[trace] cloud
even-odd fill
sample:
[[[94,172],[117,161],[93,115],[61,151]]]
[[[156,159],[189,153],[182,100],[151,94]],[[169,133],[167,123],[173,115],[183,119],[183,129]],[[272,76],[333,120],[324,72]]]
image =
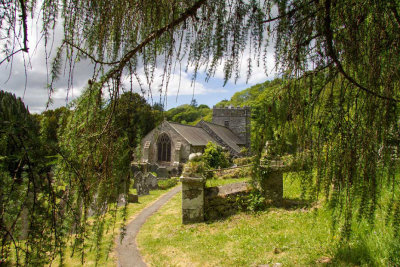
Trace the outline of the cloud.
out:
[[[265,63],[264,63],[261,55],[257,66],[257,60],[250,53],[249,47],[245,48],[243,55],[240,56],[239,77],[236,83],[240,85],[247,84],[252,85],[266,81],[268,79],[270,79],[276,75],[275,68],[274,51],[270,45],[267,49]],[[224,79],[225,75],[224,71],[224,67],[226,60],[222,60],[220,65],[217,68],[215,74],[215,78]],[[248,68],[248,59],[251,58],[252,63],[251,74],[248,80],[247,76]],[[234,82],[232,78],[231,77],[231,82]]]
[[[161,63],[155,68],[153,81],[150,85],[145,82],[147,80],[142,66],[137,66],[139,78],[145,90],[145,95],[151,103],[155,99],[166,99],[177,95],[186,96],[202,96],[209,95],[213,100],[214,104],[226,97],[230,91],[232,94],[240,88],[244,88],[269,79],[275,74],[273,70],[275,65],[272,48],[268,48],[266,61],[267,75],[261,59],[260,66],[253,65],[251,77],[247,82],[247,60],[250,54],[249,49],[245,50],[240,60],[240,77],[236,83],[232,79],[222,88],[224,76],[224,59],[217,68],[215,74],[207,84],[204,79],[206,75],[204,69],[199,71],[197,80],[193,81],[193,68],[189,66],[187,72],[179,72],[179,66],[171,73],[167,89],[165,80],[163,84],[163,67]],[[39,113],[44,110],[48,101],[48,93],[47,86],[49,77],[48,73],[50,61],[46,63],[46,50],[43,39],[40,39],[41,24],[28,20],[29,28],[29,43],[30,49],[28,54],[22,52],[15,55],[11,63],[0,65],[0,89],[12,92],[23,99],[31,112]],[[52,104],[49,108],[55,108],[63,106],[80,95],[89,80],[93,75],[93,65],[88,59],[77,63],[72,76],[69,76],[69,69],[64,69],[59,81],[55,83],[56,92],[52,96]],[[54,34],[54,39],[49,41],[49,47],[53,47],[53,51],[48,51],[51,55],[55,55],[55,49],[61,42],[63,35],[62,25],[57,24]],[[123,87],[130,89],[130,76],[123,76]],[[135,92],[140,92],[138,81],[134,78],[133,87]],[[187,66],[184,59],[181,66]]]
[[[41,34],[41,23],[36,23],[36,18],[32,20],[31,16],[28,20],[28,26],[29,54],[21,52],[16,54],[10,62],[0,65],[0,89],[14,93],[17,97],[21,97],[32,113],[39,113],[45,110],[49,98],[47,87],[49,77],[48,73],[51,63],[51,59],[46,63],[46,49],[44,39],[40,38]],[[59,81],[55,83],[56,92],[52,95],[52,104],[49,108],[55,108],[66,105],[67,103],[81,94],[83,88],[93,73],[93,65],[88,61],[84,60],[76,64],[75,69],[71,78],[68,74],[70,70],[64,69]],[[55,54],[55,48],[61,43],[63,32],[62,27],[59,23],[54,32],[54,36],[48,42],[47,55],[51,56]],[[0,54],[0,59],[4,58],[4,55]],[[39,17],[38,21],[41,21]],[[51,47],[53,48],[50,52]]]

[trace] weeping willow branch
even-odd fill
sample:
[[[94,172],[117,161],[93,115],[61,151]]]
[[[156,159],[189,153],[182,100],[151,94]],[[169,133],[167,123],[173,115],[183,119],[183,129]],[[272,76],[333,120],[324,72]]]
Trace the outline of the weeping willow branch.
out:
[[[184,12],[180,17],[173,21],[169,24],[151,33],[148,37],[132,50],[125,54],[125,56],[120,60],[119,65],[108,72],[104,77],[103,81],[106,81],[114,77],[117,73],[121,73],[124,68],[131,58],[138,52],[148,44],[152,41],[159,37],[167,31],[172,29],[184,21],[191,16],[194,16],[199,8],[206,3],[206,0],[199,0],[191,7]]]
[[[95,58],[95,57],[88,53],[78,46],[67,40],[64,40],[62,46],[65,44],[66,44],[76,49],[84,55],[89,58],[95,63],[103,65],[115,65],[120,63],[120,61],[108,62],[102,61],[98,59]]]
[[[326,38],[328,52],[328,56],[332,59],[336,66],[338,70],[344,77],[344,78],[357,87],[367,93],[379,98],[395,102],[400,102],[400,100],[393,98],[387,97],[377,93],[365,87],[360,84],[344,70],[343,66],[339,60],[337,54],[333,45],[333,32],[331,26],[331,17],[330,13],[331,5],[331,0],[325,0],[325,7],[324,30],[324,34]]]
[[[283,14],[275,17],[274,18],[270,18],[266,20],[263,21],[263,23],[268,23],[285,18],[286,17],[290,17],[296,13],[298,11],[306,7],[314,2],[315,2],[315,0],[311,0],[305,4],[296,8],[294,8]]]
[[[21,15],[23,30],[23,45],[24,45],[22,49],[20,49],[24,52],[28,52],[29,49],[27,45],[28,41],[27,34],[27,17],[26,6],[24,2],[24,0],[19,0],[21,7]]]

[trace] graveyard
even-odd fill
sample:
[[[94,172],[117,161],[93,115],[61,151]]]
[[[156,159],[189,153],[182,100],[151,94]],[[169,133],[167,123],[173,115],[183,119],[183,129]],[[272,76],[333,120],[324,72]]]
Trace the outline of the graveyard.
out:
[[[295,266],[400,266],[400,0],[348,0],[139,0],[1,0],[0,9],[0,266],[251,266],[262,267]]]

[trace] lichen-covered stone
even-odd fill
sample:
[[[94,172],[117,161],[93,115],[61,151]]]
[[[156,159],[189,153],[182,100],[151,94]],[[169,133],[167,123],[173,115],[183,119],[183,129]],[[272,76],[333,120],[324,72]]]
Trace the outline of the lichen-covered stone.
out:
[[[277,170],[278,171],[271,171],[268,175],[268,176],[263,179],[262,178],[261,185],[260,183],[265,198],[274,202],[279,203],[282,201],[283,197],[283,174],[281,171]]]
[[[184,224],[204,221],[204,190],[205,180],[204,178],[190,177],[181,177],[182,187],[182,220]]]

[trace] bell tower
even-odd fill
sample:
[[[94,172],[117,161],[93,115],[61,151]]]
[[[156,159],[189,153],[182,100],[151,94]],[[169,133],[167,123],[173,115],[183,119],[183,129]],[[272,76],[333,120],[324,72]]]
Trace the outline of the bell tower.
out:
[[[251,108],[247,106],[241,107],[235,107],[231,106],[225,107],[219,107],[213,106],[213,113],[212,122],[214,123],[228,128],[240,138],[244,142],[246,147],[250,149],[250,126],[251,112]]]

